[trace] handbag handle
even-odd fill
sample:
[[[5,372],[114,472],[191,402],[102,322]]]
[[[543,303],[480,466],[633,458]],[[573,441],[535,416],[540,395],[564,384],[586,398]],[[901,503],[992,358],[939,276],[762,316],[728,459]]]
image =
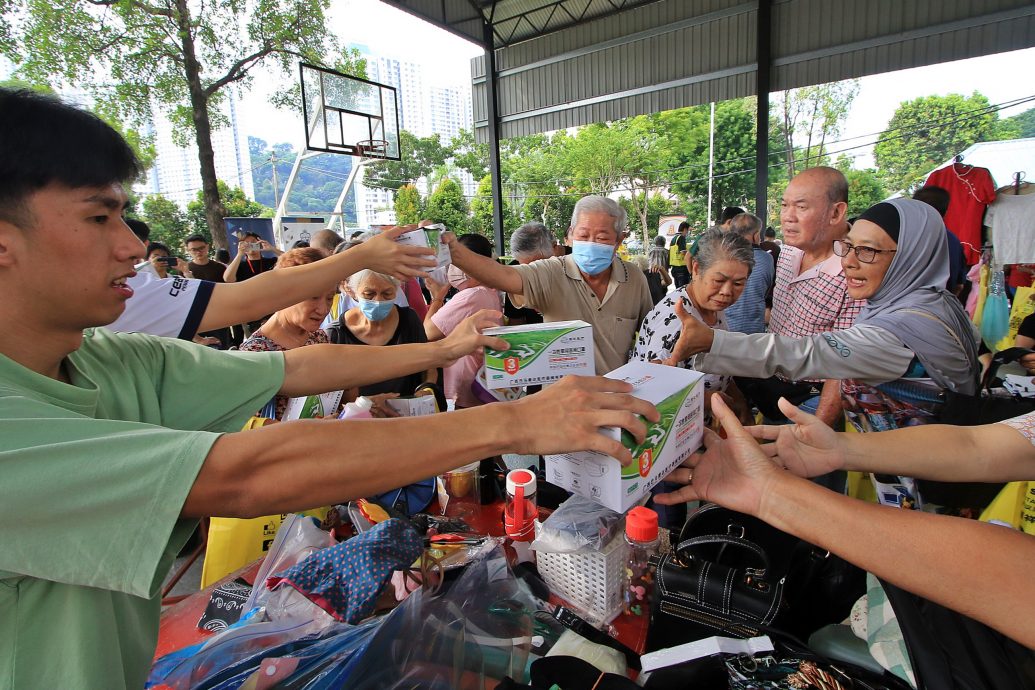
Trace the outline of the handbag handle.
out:
[[[685,550],[690,560],[694,557],[689,551],[692,547],[701,545],[718,543],[735,546],[749,551],[758,557],[762,564],[762,568],[754,568],[748,569],[755,575],[763,578],[770,566],[769,560],[763,549],[753,542],[742,537],[730,535],[714,534],[694,537],[683,541],[678,544],[675,550],[681,561]]]

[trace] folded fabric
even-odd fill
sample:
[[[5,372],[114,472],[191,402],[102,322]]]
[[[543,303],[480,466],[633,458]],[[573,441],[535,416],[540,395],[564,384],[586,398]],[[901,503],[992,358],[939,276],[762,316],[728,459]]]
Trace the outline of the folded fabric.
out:
[[[296,589],[321,608],[339,620],[354,624],[372,614],[379,593],[394,571],[410,567],[423,551],[423,539],[413,527],[403,520],[393,518],[375,525],[372,529],[335,546],[320,550],[294,566],[268,578],[267,583],[270,589],[286,584]]]

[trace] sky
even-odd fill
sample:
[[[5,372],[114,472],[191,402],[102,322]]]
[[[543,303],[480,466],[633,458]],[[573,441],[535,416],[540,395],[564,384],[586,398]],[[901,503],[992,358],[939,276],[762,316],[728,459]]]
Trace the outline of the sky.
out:
[[[994,105],[1035,94],[1035,84],[1030,79],[1018,78],[1018,66],[1035,64],[1035,48],[861,78],[860,90],[838,140],[863,136],[841,147],[860,145],[876,139],[875,134],[886,127],[900,102],[924,96],[979,91]],[[424,66],[424,74],[436,79],[442,84],[470,84],[470,58],[483,54],[481,48],[377,0],[337,0],[331,4],[328,24],[344,44],[363,44],[373,52],[419,63]],[[277,110],[268,105],[268,94],[279,80],[272,76],[258,76],[253,89],[245,98],[245,128],[248,134],[262,138],[271,143],[287,141],[300,146],[304,139],[298,115]],[[868,149],[853,151],[856,168],[873,167],[872,155]],[[999,112],[1001,117],[1008,117],[1035,106],[1034,101]]]

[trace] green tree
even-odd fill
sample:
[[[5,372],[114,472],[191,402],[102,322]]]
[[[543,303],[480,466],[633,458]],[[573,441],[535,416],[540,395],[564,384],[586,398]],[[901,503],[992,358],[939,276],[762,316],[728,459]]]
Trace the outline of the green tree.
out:
[[[491,176],[487,174],[480,180],[475,196],[470,205],[471,215],[470,228],[473,232],[477,232],[494,241],[493,206]],[[511,210],[505,197],[503,203],[504,240],[505,247],[509,247],[509,238],[515,228],[521,222],[515,222],[511,215]]]
[[[635,247],[637,253],[645,253],[651,242],[653,237],[657,235],[661,216],[674,214],[678,207],[674,201],[661,194],[655,194],[645,201],[642,196],[635,203],[630,197],[623,197],[618,201],[626,210],[629,215],[630,235],[637,240],[631,243],[630,249]],[[639,209],[646,209],[645,220],[641,218]]]
[[[469,225],[469,208],[461,187],[455,180],[448,178],[443,180],[429,197],[426,210],[427,217],[435,222],[442,223],[450,230],[458,234],[467,232]]]
[[[427,137],[419,138],[404,129],[400,131],[400,143],[401,161],[384,160],[369,164],[364,172],[363,182],[365,186],[386,189],[396,191],[405,185],[412,185],[422,178],[427,178],[450,157],[448,149],[442,145],[439,135],[435,134]]]
[[[5,51],[19,66],[19,73],[34,83],[47,83],[53,76],[88,89],[110,110],[145,122],[151,115],[152,103],[169,114],[177,131],[196,142],[203,187],[204,214],[216,247],[226,247],[223,209],[218,189],[211,132],[226,122],[218,108],[228,87],[247,88],[254,68],[273,61],[286,75],[296,75],[298,59],[323,65],[329,55],[335,68],[363,76],[364,64],[356,51],[341,51],[327,31],[324,13],[331,0],[259,0],[253,3],[219,0],[199,4],[183,0],[15,0],[5,5],[4,18],[15,27],[14,46]]]
[[[148,224],[151,230],[151,239],[164,243],[171,248],[173,252],[180,253],[185,239],[194,232],[184,212],[175,202],[161,195],[151,195],[144,198],[140,218]]]
[[[773,101],[780,116],[779,122],[788,179],[804,168],[827,164],[826,141],[838,137],[860,87],[857,78],[838,82],[809,86],[784,92]]]
[[[1012,125],[1015,129],[1012,138],[1026,138],[1035,137],[1035,107],[1007,119],[1003,122]]]
[[[396,221],[400,224],[409,224],[416,223],[423,219],[424,204],[419,191],[415,185],[404,185],[397,192],[394,204],[396,215]]]
[[[989,110],[990,104],[986,97],[976,91],[968,97],[958,94],[922,97],[901,103],[893,115],[886,130],[880,136],[873,152],[880,174],[889,190],[911,192],[918,186],[925,174],[974,143],[1009,138],[1013,128],[1004,125],[996,112]]]
[[[871,206],[883,200],[889,196],[877,171],[873,169],[856,170],[851,169],[844,172],[848,182],[849,194],[848,217],[853,217],[860,214]]]
[[[220,179],[217,184],[220,200],[220,207],[225,210],[225,217],[273,217],[274,209],[268,207],[247,198],[243,190],[238,187],[230,187]],[[208,204],[203,190],[199,190],[196,199],[188,203],[187,210],[187,219],[191,233],[206,234],[209,223],[206,211]],[[225,238],[225,226],[222,231]]]
[[[467,172],[475,179],[480,180],[488,173],[489,164],[488,159],[488,145],[483,143],[477,143],[471,130],[462,129],[448,144],[448,148],[451,152],[453,162],[458,168]]]

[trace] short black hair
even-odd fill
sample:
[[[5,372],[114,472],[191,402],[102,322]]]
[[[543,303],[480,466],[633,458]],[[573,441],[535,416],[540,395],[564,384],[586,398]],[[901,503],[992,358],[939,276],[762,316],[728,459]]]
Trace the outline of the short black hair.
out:
[[[159,242],[150,242],[147,246],[147,248],[145,256],[149,258],[153,251],[165,251],[167,256],[173,256],[168,246],[163,243]]]
[[[193,234],[184,239],[183,243],[186,247],[186,245],[192,242],[203,242],[206,244],[210,244],[209,240],[204,236],[200,234]]]
[[[678,224],[677,232],[682,232],[685,230],[689,231],[690,227],[689,223],[685,221],[683,221]]]
[[[302,240],[297,240],[291,245],[291,249],[311,248],[311,246],[309,242]]]
[[[724,207],[721,213],[717,224],[723,224],[735,217],[746,212],[743,208],[734,206]]]
[[[950,193],[945,189],[941,187],[931,185],[922,187],[915,192],[912,198],[915,200],[921,201],[933,207],[944,218],[947,212],[951,199]]]
[[[133,218],[126,218],[125,221],[133,233],[141,242],[146,243],[149,241],[150,229],[147,223],[141,220]]]
[[[143,171],[132,149],[118,132],[94,114],[50,96],[23,89],[0,88],[0,218],[22,227],[31,227],[33,223],[26,202],[30,195],[51,184],[59,184],[69,188],[97,187],[133,180]]]
[[[771,226],[767,226],[767,227],[764,233],[765,237],[770,237],[774,238],[776,237],[776,233],[775,229]]]
[[[463,235],[457,238],[458,242],[471,251],[480,255],[491,258],[493,254],[493,245],[487,238],[479,234],[472,233]]]
[[[243,233],[243,237],[241,238],[253,237],[253,238],[261,240],[261,236],[257,233],[253,231],[247,231]]]

